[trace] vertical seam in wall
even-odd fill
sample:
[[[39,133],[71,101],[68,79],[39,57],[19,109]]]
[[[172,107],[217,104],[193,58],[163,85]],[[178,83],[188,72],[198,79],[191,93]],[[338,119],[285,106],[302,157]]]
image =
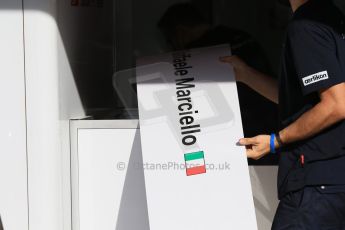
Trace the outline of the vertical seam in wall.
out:
[[[28,230],[30,230],[30,219],[29,196],[29,167],[28,148],[28,127],[27,120],[28,122],[27,115],[27,92],[26,63],[25,34],[25,25],[24,27],[25,21],[25,15],[24,17],[25,11],[24,4],[24,0],[22,0],[22,26],[23,42],[24,70],[24,92],[25,116],[25,137],[26,157],[26,168],[27,176],[26,174],[27,184],[27,210],[27,218]]]
[[[70,169],[69,175],[70,197],[70,221],[71,230],[73,229],[73,199],[72,176],[72,147],[72,127],[71,129],[72,123],[70,119],[69,121],[69,151],[70,149],[69,156],[69,171]]]
[[[74,218],[78,221],[77,224],[77,229],[72,229],[75,230],[80,230],[80,207],[79,190],[79,170],[79,128],[80,130],[79,126],[76,130],[77,130],[76,137],[76,161],[74,162],[76,169],[76,177],[75,184],[77,184],[77,190],[76,188],[77,193],[76,197],[77,201],[76,206],[78,206],[73,208],[76,210],[77,210],[77,218]]]

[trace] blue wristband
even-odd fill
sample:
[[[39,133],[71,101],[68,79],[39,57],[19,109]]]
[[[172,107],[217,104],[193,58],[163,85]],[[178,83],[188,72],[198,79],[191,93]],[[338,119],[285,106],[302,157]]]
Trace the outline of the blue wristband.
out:
[[[275,134],[273,134],[275,133],[271,134],[270,141],[270,152],[272,153],[276,153],[275,146]]]

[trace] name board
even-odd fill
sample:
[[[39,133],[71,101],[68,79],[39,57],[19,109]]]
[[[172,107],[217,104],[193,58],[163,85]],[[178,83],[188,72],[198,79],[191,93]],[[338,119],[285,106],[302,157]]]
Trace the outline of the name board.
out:
[[[236,85],[233,71],[230,66],[219,61],[219,57],[232,54],[228,45],[183,51],[142,59],[139,63],[144,65],[137,68],[137,86],[144,173],[150,226],[150,230],[189,230],[193,229],[204,230],[215,229],[219,230],[238,229],[253,230],[257,228],[246,155],[243,147],[237,145],[237,141],[243,136],[242,125]]]

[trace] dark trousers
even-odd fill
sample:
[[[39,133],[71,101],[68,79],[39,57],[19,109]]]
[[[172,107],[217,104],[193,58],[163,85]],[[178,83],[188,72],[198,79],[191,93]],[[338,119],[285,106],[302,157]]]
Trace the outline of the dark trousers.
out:
[[[335,186],[320,186],[316,187],[307,187],[301,190],[287,194],[280,202],[272,225],[272,230],[345,230],[345,191]]]

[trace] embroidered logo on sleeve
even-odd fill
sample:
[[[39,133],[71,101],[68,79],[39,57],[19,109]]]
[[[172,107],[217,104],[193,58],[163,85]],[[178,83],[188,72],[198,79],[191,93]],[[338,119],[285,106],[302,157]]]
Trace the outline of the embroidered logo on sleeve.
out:
[[[323,72],[316,73],[306,77],[302,78],[302,79],[304,86],[306,86],[320,81],[325,80],[329,78],[328,76],[328,72],[326,71],[321,71]]]

